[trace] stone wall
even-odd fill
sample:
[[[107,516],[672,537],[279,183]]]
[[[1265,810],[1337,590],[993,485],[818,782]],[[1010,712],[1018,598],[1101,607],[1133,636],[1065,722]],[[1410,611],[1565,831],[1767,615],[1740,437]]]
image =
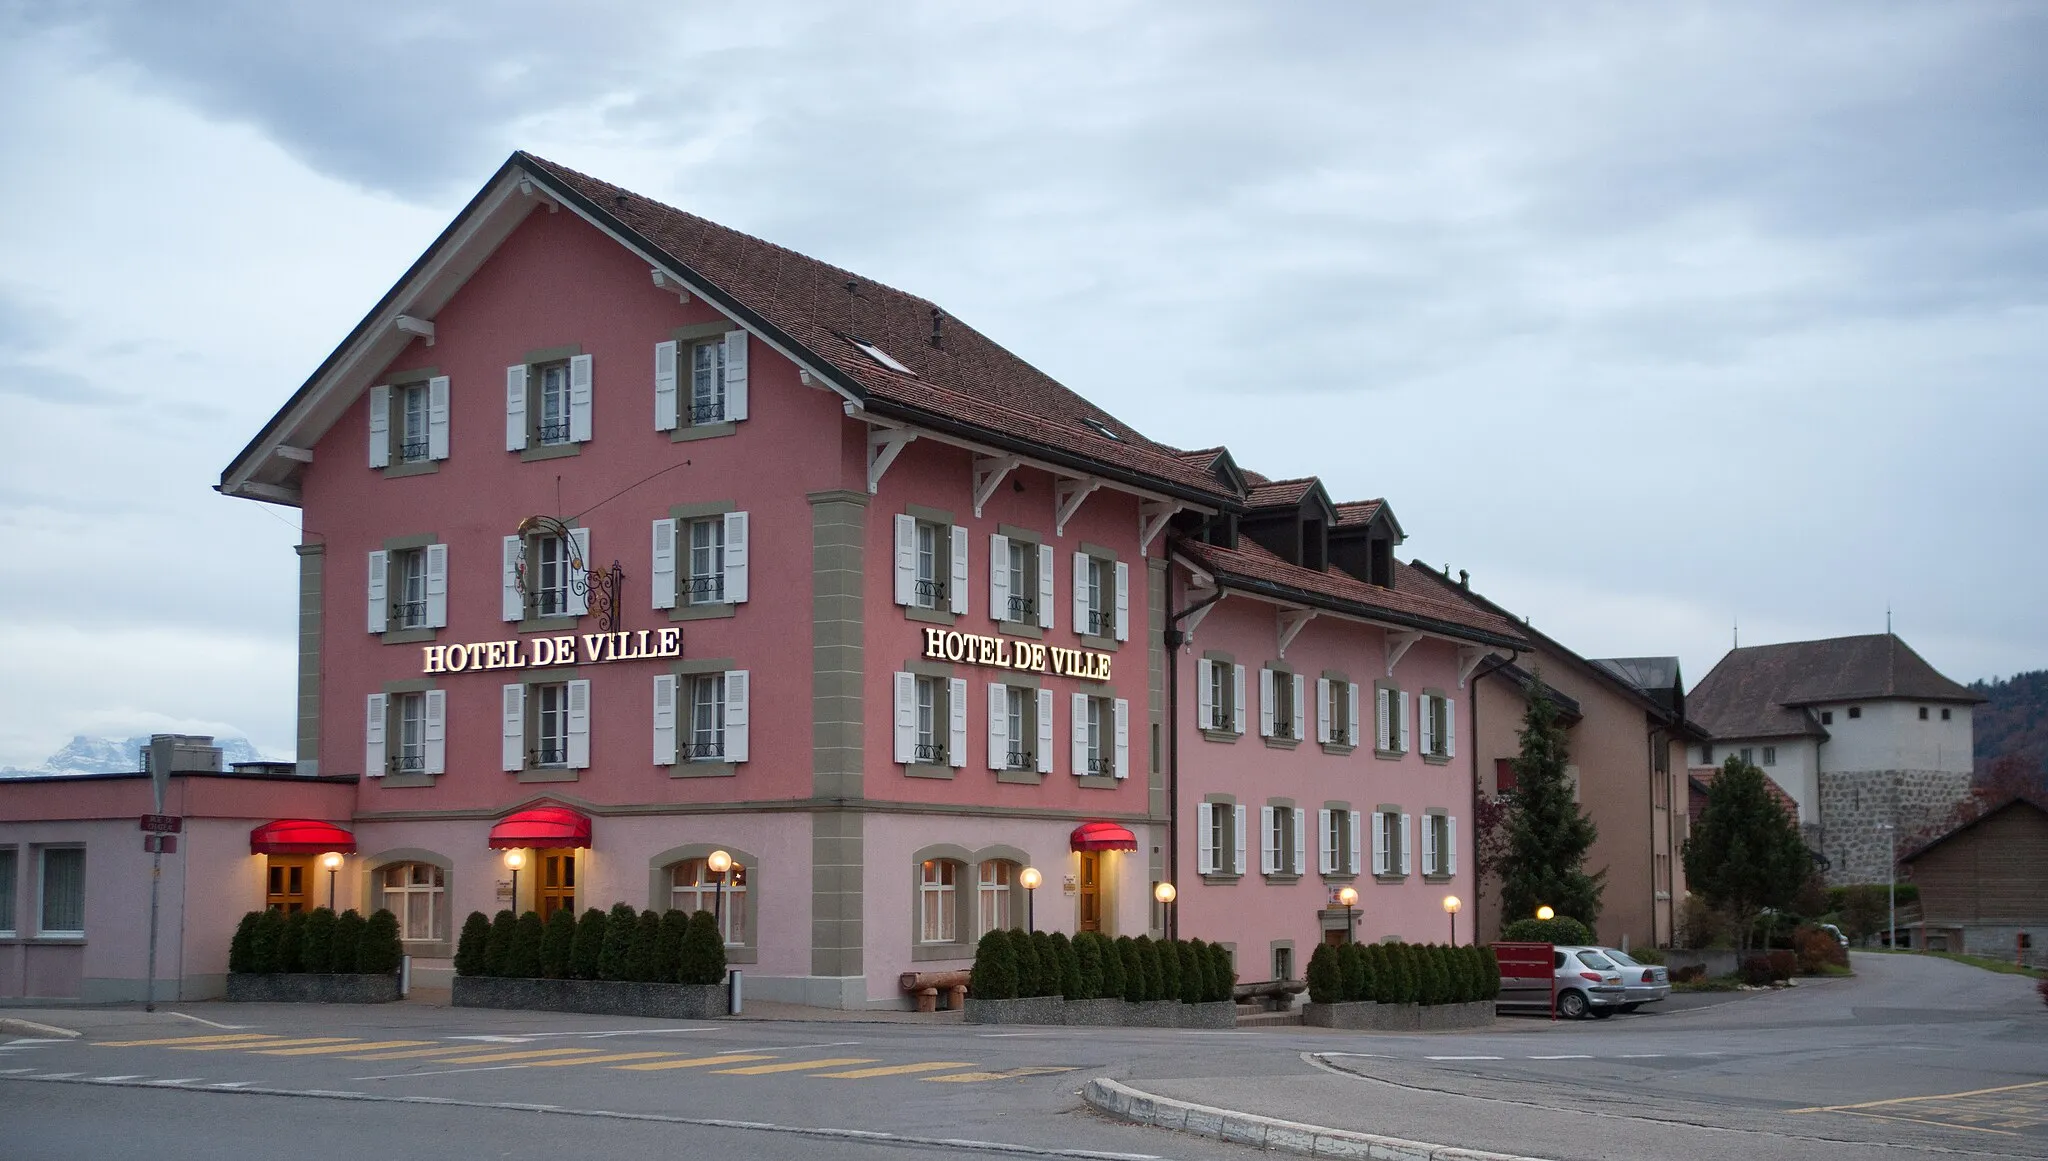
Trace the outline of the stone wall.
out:
[[[1830,884],[1881,883],[1888,881],[1893,836],[1879,827],[1884,821],[1896,824],[1900,851],[1906,850],[1916,834],[1943,821],[1969,792],[1969,774],[1924,769],[1821,773],[1819,779],[1822,852],[1831,863],[1826,877]]]

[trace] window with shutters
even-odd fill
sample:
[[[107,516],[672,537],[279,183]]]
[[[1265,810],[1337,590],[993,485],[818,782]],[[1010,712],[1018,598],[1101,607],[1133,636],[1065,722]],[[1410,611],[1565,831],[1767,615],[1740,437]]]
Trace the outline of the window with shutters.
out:
[[[1262,873],[1269,877],[1291,879],[1297,876],[1302,852],[1297,840],[1301,817],[1293,805],[1269,805],[1264,812]]]
[[[1002,769],[1021,771],[1036,770],[1037,758],[1034,748],[1038,734],[1036,717],[1037,691],[1025,687],[1005,686],[1003,690],[1005,733],[1005,743]]]
[[[1373,874],[1378,877],[1401,877],[1408,873],[1403,867],[1408,859],[1405,830],[1402,814],[1396,810],[1380,809],[1373,814]]]
[[[701,911],[713,914],[718,920],[727,947],[748,946],[751,918],[748,867],[736,857],[724,875],[710,871],[706,857],[684,859],[670,867],[670,908],[692,914]]]
[[[401,939],[410,943],[448,940],[445,873],[441,867],[423,862],[402,862],[379,868],[375,876],[379,895],[376,906],[390,910],[398,920]]]
[[[535,442],[542,446],[555,446],[571,443],[570,365],[567,360],[538,365],[533,368],[534,392],[536,402],[534,432]]]
[[[1421,734],[1421,753],[1426,759],[1442,761],[1455,756],[1455,737],[1456,719],[1454,703],[1440,692],[1426,691],[1420,695],[1418,711]]]
[[[1261,726],[1263,735],[1269,739],[1282,742],[1298,742],[1297,711],[1301,708],[1297,698],[1298,676],[1285,668],[1276,665],[1265,668],[1261,673],[1261,697],[1269,699],[1261,708]]]
[[[996,611],[1000,620],[1017,624],[1038,624],[1037,595],[1039,590],[1038,567],[1039,555],[1038,546],[1018,539],[1008,539],[1006,543],[1008,560],[994,565],[1006,569],[1008,582],[1005,608]]]
[[[431,369],[400,373],[400,382],[370,388],[367,404],[369,412],[369,466],[383,470],[390,477],[435,471],[436,461],[448,458],[449,377],[434,375]]]
[[[1247,825],[1258,820],[1250,819],[1248,808],[1235,802],[1232,796],[1217,794],[1208,796],[1195,807],[1196,872],[1207,881],[1235,881],[1248,870],[1247,846],[1256,847],[1260,841],[1259,831]]]
[[[724,422],[727,415],[727,350],[725,340],[720,338],[694,343],[690,349],[690,373],[691,377],[689,422],[693,427]]]
[[[918,520],[915,535],[915,577],[912,602],[917,608],[938,609],[949,606],[950,547],[951,527]]]
[[[725,518],[721,517],[688,521],[689,550],[688,573],[683,586],[685,603],[691,605],[725,603],[726,597]]]
[[[1323,876],[1348,879],[1358,873],[1360,853],[1357,848],[1356,830],[1359,825],[1359,818],[1348,806],[1330,805],[1321,810],[1318,829],[1319,855],[1319,871]]]
[[[1013,861],[1002,859],[992,859],[979,862],[977,903],[977,937],[990,931],[1003,931],[1019,925],[1013,921],[1013,894],[1017,887],[1016,875],[1020,867]]]
[[[915,705],[916,709],[914,762],[944,765],[949,760],[946,745],[948,734],[939,732],[948,722],[947,691],[948,682],[942,678],[919,676],[915,683]]]
[[[1325,746],[1349,746],[1355,727],[1352,718],[1351,702],[1354,688],[1350,682],[1340,679],[1325,677],[1320,705],[1324,721],[1327,725],[1327,736],[1321,740]]]
[[[1244,667],[1233,662],[1228,654],[1210,652],[1196,661],[1194,710],[1197,724],[1209,741],[1233,742],[1244,732],[1246,721],[1246,675]]]
[[[397,422],[394,443],[395,459],[404,463],[417,463],[429,459],[430,448],[428,426],[428,386],[425,382],[394,387],[394,411]]]
[[[697,675],[687,678],[688,731],[685,739],[680,743],[680,757],[685,761],[723,762],[726,758],[726,678],[723,672]]]
[[[1105,601],[1105,594],[1113,583],[1105,574],[1113,567],[1113,563],[1090,555],[1082,572],[1086,582],[1084,589],[1085,622],[1077,630],[1084,635],[1096,637],[1110,637],[1114,631],[1114,611]]]
[[[1221,665],[1210,665],[1207,685],[1210,691],[1210,720],[1201,724],[1206,728],[1218,731],[1229,731],[1232,726],[1232,705],[1229,667]]]
[[[1080,703],[1084,708],[1082,719],[1075,727],[1083,733],[1080,749],[1085,755],[1085,767],[1077,773],[1091,776],[1110,776],[1116,773],[1113,745],[1114,729],[1114,702],[1110,699],[1089,696]]]
[[[1428,833],[1424,838],[1424,875],[1432,877],[1447,877],[1453,874],[1452,858],[1453,846],[1452,821],[1445,813],[1429,812],[1424,815],[1423,823],[1428,829]]]
[[[393,694],[390,698],[390,713],[395,743],[387,760],[390,773],[421,773],[426,771],[426,694],[422,692]]]
[[[0,847],[0,938],[15,938],[18,933],[18,922],[16,916],[16,902],[18,853],[15,847]]]
[[[572,579],[577,569],[572,545],[559,535],[536,534],[528,537],[526,559],[526,616],[531,617],[572,616]]]
[[[391,552],[391,592],[389,628],[403,630],[427,627],[427,550],[423,547]]]
[[[1377,755],[1383,757],[1399,757],[1407,753],[1410,747],[1410,693],[1389,682],[1379,681],[1374,683],[1375,750]]]
[[[920,870],[919,906],[920,925],[919,942],[929,944],[958,942],[957,887],[961,863],[946,859],[933,859],[922,862]]]
[[[531,711],[529,715],[528,766],[546,768],[563,767],[568,764],[569,710],[568,683],[548,683],[531,686],[529,692]]]
[[[38,849],[38,871],[36,913],[38,922],[37,933],[41,938],[83,938],[85,934],[84,916],[85,888],[85,849],[81,846],[51,846]]]

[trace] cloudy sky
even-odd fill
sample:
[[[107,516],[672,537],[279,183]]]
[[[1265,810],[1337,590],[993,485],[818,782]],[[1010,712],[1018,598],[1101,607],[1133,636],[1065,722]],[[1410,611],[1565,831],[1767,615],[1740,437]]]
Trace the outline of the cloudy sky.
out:
[[[245,733],[277,755],[290,750],[296,512],[214,496],[218,472],[515,147],[531,151],[929,297],[1155,438],[1191,447],[1227,441],[1242,463],[1273,476],[1320,474],[1338,499],[1388,496],[1421,560],[1471,570],[1475,586],[1588,655],[1678,653],[1695,683],[1721,655],[1739,618],[1746,644],[1882,630],[1888,604],[1903,637],[1959,680],[2046,667],[2048,288],[2048,8],[2036,3],[1683,4],[759,3],[211,3],[211,17],[150,0],[0,3],[0,399],[13,419],[0,427],[0,764],[36,762],[72,735],[172,728]]]

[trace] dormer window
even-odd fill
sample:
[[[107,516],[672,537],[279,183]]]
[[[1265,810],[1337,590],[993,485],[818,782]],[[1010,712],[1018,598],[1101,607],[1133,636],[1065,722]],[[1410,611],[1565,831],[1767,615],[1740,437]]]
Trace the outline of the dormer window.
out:
[[[1384,537],[1374,537],[1369,541],[1368,583],[1382,587],[1393,587],[1393,561],[1391,540]]]
[[[1302,529],[1302,562],[1305,567],[1322,572],[1328,567],[1327,525],[1321,520],[1309,520],[1304,522]]]

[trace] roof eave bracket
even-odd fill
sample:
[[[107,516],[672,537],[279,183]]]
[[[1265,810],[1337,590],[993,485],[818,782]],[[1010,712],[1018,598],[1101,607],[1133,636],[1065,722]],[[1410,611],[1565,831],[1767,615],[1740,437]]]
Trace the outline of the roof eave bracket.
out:
[[[1055,536],[1063,536],[1066,525],[1084,500],[1094,491],[1102,486],[1102,481],[1091,477],[1078,478],[1062,478],[1055,481]]]
[[[1140,539],[1140,557],[1148,552],[1150,544],[1174,516],[1187,506],[1173,501],[1141,502],[1139,523]]]
[[[1277,650],[1278,656],[1284,660],[1288,647],[1303,628],[1319,614],[1315,609],[1283,609],[1276,611]]]
[[[982,517],[984,506],[1002,482],[1022,461],[1017,457],[974,456],[972,463],[972,488],[973,510],[977,518]]]
[[[1460,689],[1465,688],[1468,680],[1479,664],[1490,654],[1490,650],[1477,646],[1466,645],[1458,647],[1458,669],[1456,686]]]
[[[871,427],[868,436],[868,461],[867,482],[869,495],[876,494],[881,480],[903,449],[917,438],[916,433],[907,429]]]
[[[557,213],[561,207],[555,198],[540,187],[531,177],[523,175],[518,184],[518,189],[521,195],[536,199],[546,206],[550,213]]]
[[[652,285],[659,291],[676,294],[680,304],[687,304],[690,300],[690,292],[687,286],[674,276],[659,268],[652,268],[651,273]]]
[[[1419,630],[1395,630],[1389,629],[1386,633],[1386,677],[1393,678],[1396,666],[1405,654],[1423,635]]]
[[[397,331],[423,338],[429,347],[435,345],[436,329],[433,321],[408,314],[400,314],[396,316],[394,324]]]

